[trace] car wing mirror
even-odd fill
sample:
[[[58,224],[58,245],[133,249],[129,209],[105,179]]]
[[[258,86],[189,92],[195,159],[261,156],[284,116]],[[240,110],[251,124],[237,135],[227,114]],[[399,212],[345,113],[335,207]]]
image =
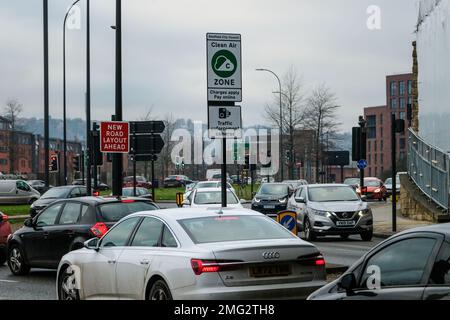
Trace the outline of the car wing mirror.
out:
[[[191,203],[190,202],[188,199],[186,199],[182,202],[182,206],[190,206]]]
[[[297,203],[306,203],[306,200],[302,197],[296,197],[295,200]]]
[[[34,227],[33,219],[31,218],[27,218],[24,222],[24,226],[31,228]]]
[[[354,274],[352,273],[347,273],[349,274],[345,274],[341,279],[338,284],[339,287],[345,290],[347,295],[350,296],[354,294],[353,289],[357,288],[356,287],[356,278]]]
[[[367,202],[367,196],[365,195],[361,195],[361,199],[363,202]]]
[[[97,238],[92,238],[84,242],[84,248],[91,250],[95,250],[98,251],[99,249],[99,239]]]

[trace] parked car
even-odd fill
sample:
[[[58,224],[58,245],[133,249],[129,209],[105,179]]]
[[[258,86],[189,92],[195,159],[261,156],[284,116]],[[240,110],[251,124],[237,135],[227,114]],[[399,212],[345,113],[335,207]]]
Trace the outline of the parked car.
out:
[[[387,178],[384,183],[384,185],[386,188],[386,194],[387,196],[391,196],[392,194],[392,178]],[[400,194],[401,185],[400,182],[399,176],[397,176],[396,179],[396,193],[399,194]]]
[[[212,188],[204,188],[194,189],[184,201],[182,206],[199,207],[221,207],[222,202],[221,191],[221,187],[216,187]],[[227,191],[227,207],[234,207],[243,208],[242,204],[246,200],[240,200],[234,192],[233,190],[229,189]]]
[[[186,190],[186,191],[184,195],[184,199],[186,199],[192,191],[196,189],[211,188],[221,188],[221,181],[200,181],[202,182],[198,182],[193,185],[188,185],[190,186],[189,191],[187,187]],[[235,193],[236,192],[232,185],[229,183],[227,183],[227,188]]]
[[[217,173],[213,174],[211,178],[207,180],[210,181],[219,181],[219,183],[222,179],[222,177],[221,173]],[[233,183],[233,181],[227,173],[227,177],[226,179],[229,184]]]
[[[150,182],[148,182],[146,178],[142,176],[136,176],[136,186],[148,189],[151,189],[152,186]],[[134,183],[134,177],[132,176],[128,176],[123,179],[123,187],[133,187]]]
[[[305,239],[309,241],[313,241],[319,236],[338,235],[345,239],[350,235],[355,234],[359,234],[364,241],[371,241],[373,234],[373,219],[372,212],[368,204],[359,197],[351,186],[340,184],[318,184],[316,185],[309,185],[300,187],[289,199],[289,209],[297,212],[298,217],[299,229],[304,231]]]
[[[31,187],[36,190],[41,194],[45,193],[48,190],[54,186],[50,185],[47,187],[45,186],[45,182],[41,180],[28,180],[27,182],[30,186]]]
[[[305,180],[301,179],[299,180],[285,180],[281,183],[284,183],[289,184],[292,188],[294,190],[298,189],[299,187],[303,185],[307,185],[309,183]]]
[[[343,183],[344,184],[348,185],[352,187],[356,190],[359,187],[360,183],[360,178],[346,178]]]
[[[40,193],[36,190],[29,186],[27,182],[23,180],[0,180],[0,204],[31,204],[40,198]]]
[[[258,191],[252,200],[251,209],[266,214],[275,214],[281,211],[286,210],[288,200],[291,195],[294,191],[290,185],[285,183],[265,183],[260,186]]]
[[[99,191],[103,191],[110,190],[110,186],[107,185],[107,184],[100,181],[97,181],[97,190]],[[77,179],[72,182],[72,185],[81,186],[85,186],[86,182],[86,180],[81,179]],[[91,183],[92,189],[94,185],[94,178],[93,180],[92,178]]]
[[[140,198],[144,198],[147,199],[152,200],[152,195],[147,188],[140,187],[136,187],[136,196]],[[126,197],[130,197],[134,196],[134,188],[132,187],[127,187],[122,189],[122,195]]]
[[[370,250],[340,277],[312,294],[307,298],[311,300],[448,300],[450,295],[450,224],[446,223],[407,230],[391,237]]]
[[[85,241],[94,237],[100,238],[120,219],[134,212],[141,211],[155,210],[159,208],[153,202],[138,198],[88,197],[74,199],[62,200],[53,203],[35,217],[27,219],[24,223],[24,227],[14,232],[8,243],[8,264],[12,273],[16,275],[23,275],[28,273],[31,268],[56,268],[63,255],[70,251],[82,248]]]
[[[12,234],[12,229],[10,224],[8,221],[8,216],[0,212],[0,266],[1,266],[6,262],[7,258],[7,241],[8,237]]]
[[[361,189],[359,185],[357,189],[356,188],[356,192],[361,195],[365,195],[367,199],[370,199],[382,201],[386,201],[387,199],[387,192],[386,188],[381,180],[377,178],[373,177],[367,177],[369,178],[364,178],[364,188],[366,189],[361,192]]]
[[[313,245],[298,238],[272,219],[250,210],[239,208],[225,210],[187,209],[182,208],[132,214],[123,219],[101,238],[88,241],[83,249],[70,252],[62,258],[57,271],[57,298],[61,300],[94,299],[102,298],[163,300],[180,299],[220,300],[233,299],[304,298],[313,291],[325,284],[325,261],[319,250]],[[75,269],[79,273],[74,277]]]
[[[163,182],[164,188],[175,187],[183,187],[187,185],[192,183],[192,179],[191,181],[187,176],[181,175],[171,175],[164,179],[164,184]]]
[[[33,203],[30,207],[29,211],[31,217],[33,217],[54,202],[63,199],[69,199],[87,196],[86,187],[82,186],[63,186],[59,187],[55,187],[49,190],[41,196],[41,198]]]

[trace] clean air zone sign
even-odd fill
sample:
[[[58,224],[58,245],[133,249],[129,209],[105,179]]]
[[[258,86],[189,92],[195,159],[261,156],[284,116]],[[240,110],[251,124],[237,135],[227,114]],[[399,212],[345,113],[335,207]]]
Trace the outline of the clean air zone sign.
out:
[[[208,33],[206,36],[207,40],[207,67],[208,89],[208,101],[221,101],[238,102],[242,101],[242,89],[241,46],[241,34]]]

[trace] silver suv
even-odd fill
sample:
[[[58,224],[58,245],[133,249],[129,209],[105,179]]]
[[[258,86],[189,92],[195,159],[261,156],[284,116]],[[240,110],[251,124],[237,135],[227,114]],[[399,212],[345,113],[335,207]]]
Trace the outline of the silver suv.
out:
[[[319,184],[315,185],[308,185],[300,187],[290,198],[288,204],[288,210],[297,211],[299,228],[304,231],[305,237],[308,241],[314,240],[317,236],[338,235],[345,239],[350,235],[355,234],[359,234],[364,241],[371,241],[373,233],[373,217],[372,212],[367,203],[360,198],[352,187],[344,184]]]

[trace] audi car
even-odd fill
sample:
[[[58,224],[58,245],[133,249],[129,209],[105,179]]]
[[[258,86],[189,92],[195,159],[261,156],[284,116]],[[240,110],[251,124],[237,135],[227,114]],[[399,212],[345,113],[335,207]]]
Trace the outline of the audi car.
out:
[[[185,300],[198,299],[202,300],[306,298],[310,293],[326,283],[325,261],[319,250],[312,244],[301,240],[271,218],[251,210],[240,208],[180,208],[134,213],[122,219],[100,239],[95,238],[86,242],[83,249],[70,252],[63,257],[57,270],[57,298],[64,300],[91,299],[138,299],[161,300],[180,299]]]

